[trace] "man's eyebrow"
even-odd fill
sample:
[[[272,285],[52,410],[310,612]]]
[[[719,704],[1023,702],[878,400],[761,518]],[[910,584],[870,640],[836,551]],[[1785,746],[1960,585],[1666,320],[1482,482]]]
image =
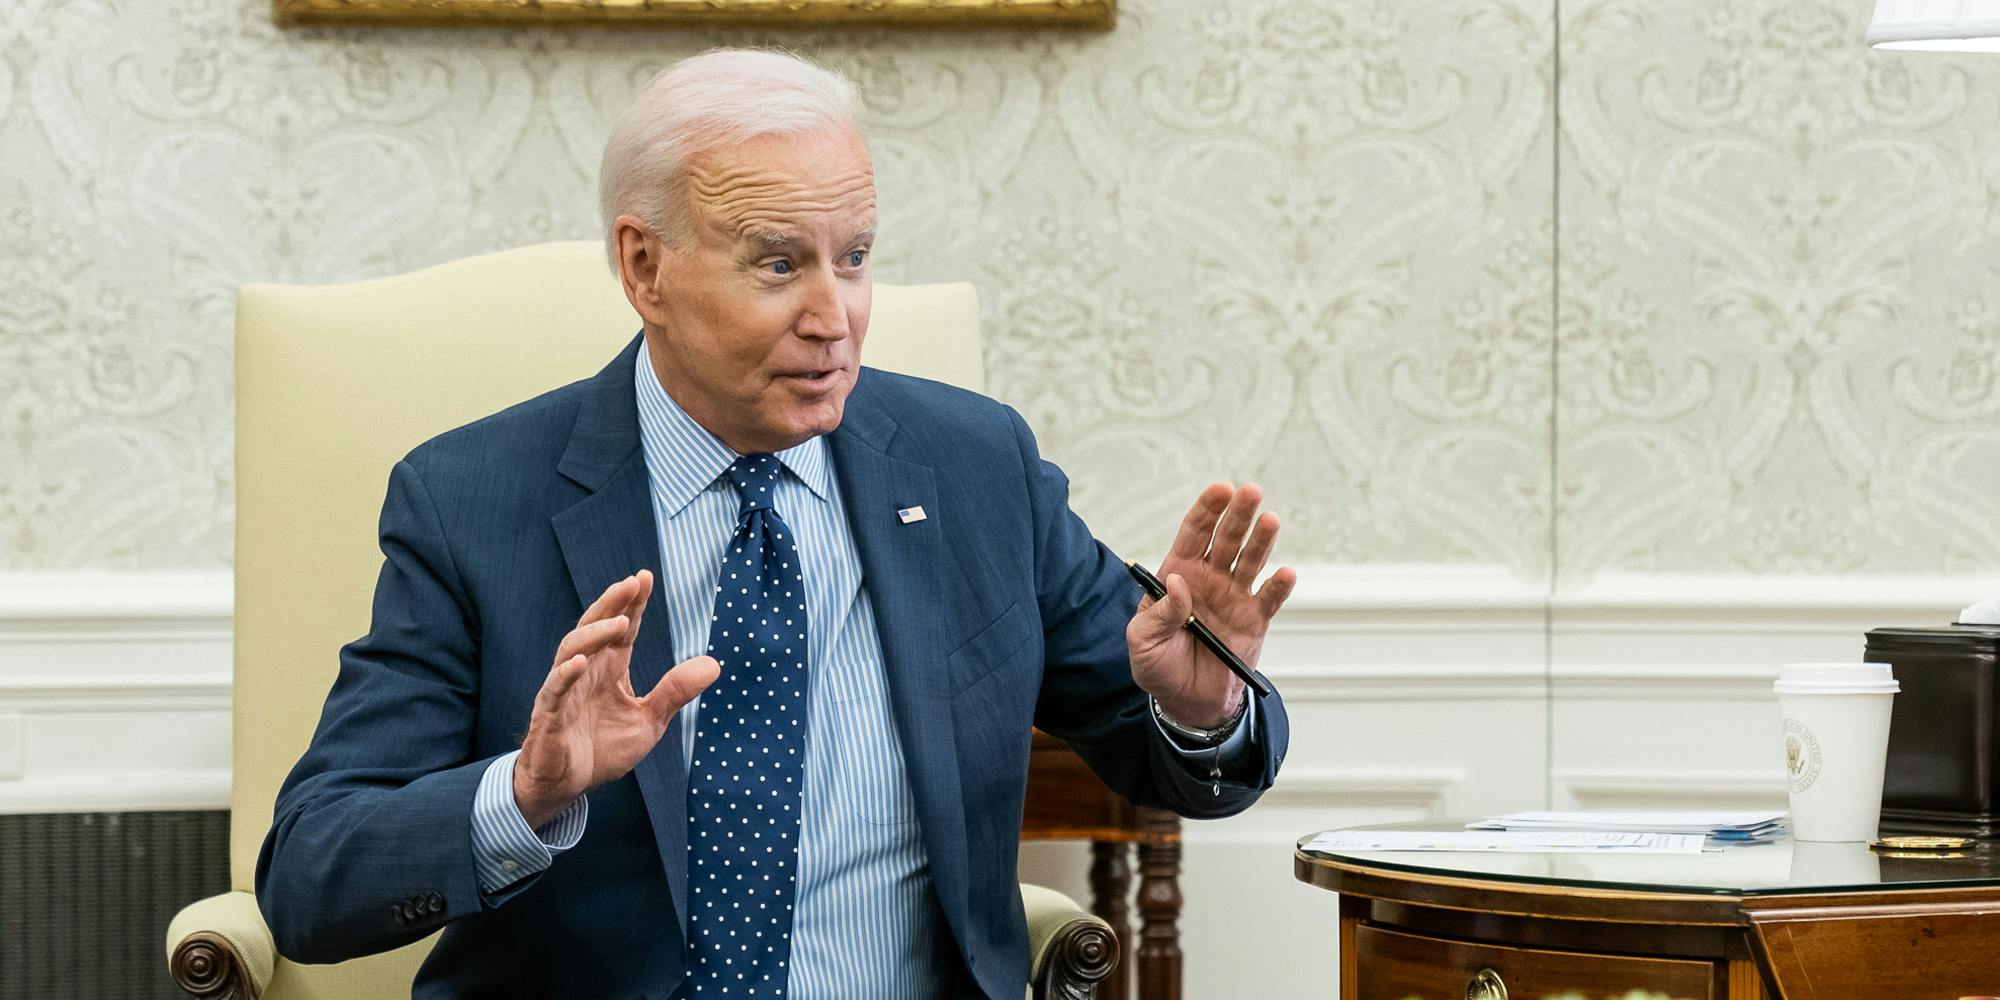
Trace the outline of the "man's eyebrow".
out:
[[[800,237],[796,234],[788,231],[753,228],[744,233],[746,240],[764,249],[784,249],[800,242]]]
[[[800,235],[790,231],[760,228],[749,228],[742,233],[745,241],[755,246],[761,251],[770,251],[788,249],[804,242],[804,238]],[[872,242],[876,236],[876,226],[872,224],[858,232],[847,241],[845,245],[852,245],[864,242]]]

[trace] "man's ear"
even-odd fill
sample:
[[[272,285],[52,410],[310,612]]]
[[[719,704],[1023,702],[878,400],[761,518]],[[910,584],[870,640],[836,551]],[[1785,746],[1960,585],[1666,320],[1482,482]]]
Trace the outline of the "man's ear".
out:
[[[659,273],[665,262],[662,257],[669,251],[645,223],[636,216],[627,214],[617,217],[613,225],[620,281],[628,301],[645,322],[656,325],[664,323],[664,306],[659,294]]]

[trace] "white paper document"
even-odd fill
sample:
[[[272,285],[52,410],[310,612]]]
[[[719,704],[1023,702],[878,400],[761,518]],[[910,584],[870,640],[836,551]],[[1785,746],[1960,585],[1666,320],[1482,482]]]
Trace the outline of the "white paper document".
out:
[[[1774,829],[1787,815],[1782,811],[1696,811],[1628,812],[1597,811],[1553,812],[1518,813],[1493,817],[1467,826],[1472,830],[1630,832],[1683,833],[1761,833]]]
[[[1307,851],[1351,852],[1356,851],[1428,851],[1451,852],[1691,854],[1702,853],[1706,840],[1705,836],[1635,832],[1510,831],[1408,831],[1356,830],[1320,833],[1305,845]]]

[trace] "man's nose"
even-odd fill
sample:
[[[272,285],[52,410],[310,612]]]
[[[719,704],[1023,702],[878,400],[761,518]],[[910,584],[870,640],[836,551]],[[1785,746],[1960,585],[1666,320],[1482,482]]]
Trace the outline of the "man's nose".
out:
[[[846,307],[841,295],[841,281],[830,267],[815,268],[804,289],[805,299],[797,325],[799,335],[810,338],[833,340],[845,339],[850,333]]]

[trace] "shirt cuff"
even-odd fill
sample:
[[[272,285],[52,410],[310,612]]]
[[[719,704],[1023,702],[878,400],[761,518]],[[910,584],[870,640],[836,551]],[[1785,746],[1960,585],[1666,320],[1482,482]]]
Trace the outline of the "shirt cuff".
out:
[[[588,799],[582,795],[540,829],[530,828],[513,797],[513,777],[518,750],[494,759],[483,775],[473,803],[471,835],[476,874],[483,893],[494,894],[549,867],[555,856],[576,845],[584,831],[588,813]]]
[[[1228,773],[1241,773],[1243,763],[1252,759],[1252,733],[1257,721],[1257,699],[1254,693],[1246,690],[1244,694],[1246,701],[1243,714],[1232,733],[1217,746],[1201,746],[1193,744],[1162,725],[1156,712],[1149,710],[1154,725],[1177,755],[1203,780],[1208,780],[1210,768],[1216,768]]]

